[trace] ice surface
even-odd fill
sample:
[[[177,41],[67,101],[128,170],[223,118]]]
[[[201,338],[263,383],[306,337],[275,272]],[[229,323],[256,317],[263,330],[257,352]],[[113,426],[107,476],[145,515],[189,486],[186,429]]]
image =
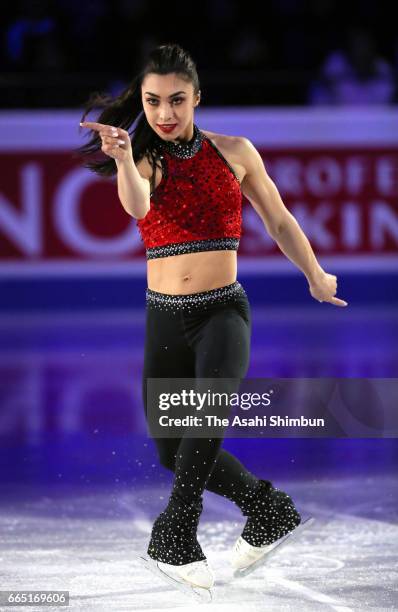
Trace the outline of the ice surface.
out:
[[[145,553],[153,520],[165,505],[164,490],[148,485],[108,490],[91,488],[55,491],[37,489],[34,496],[28,487],[3,491],[0,513],[1,553],[1,589],[70,590],[70,607],[64,609],[101,612],[188,610],[196,606],[211,606],[212,611],[246,612],[264,610],[268,612],[319,611],[398,610],[398,561],[397,480],[393,475],[350,479],[326,479],[277,483],[292,495],[304,517],[314,515],[316,522],[290,545],[284,546],[266,565],[245,578],[233,579],[233,571],[229,564],[229,550],[244,525],[244,518],[230,501],[205,491],[204,509],[199,526],[198,538],[215,572],[216,580],[211,604],[199,604],[152,575],[138,564],[138,556]],[[29,610],[62,610],[54,607],[29,608]]]

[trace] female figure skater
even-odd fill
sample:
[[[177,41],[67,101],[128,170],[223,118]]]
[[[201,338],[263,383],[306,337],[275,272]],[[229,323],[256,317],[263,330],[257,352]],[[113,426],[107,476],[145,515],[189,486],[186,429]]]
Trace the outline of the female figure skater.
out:
[[[295,219],[285,207],[273,182],[266,172],[260,155],[247,138],[202,131],[194,122],[194,109],[200,102],[199,81],[195,65],[190,56],[177,44],[166,44],[152,50],[142,70],[120,96],[113,100],[96,95],[87,105],[83,119],[94,106],[103,105],[104,109],[96,122],[83,121],[81,125],[93,131],[91,140],[78,151],[85,154],[100,150],[112,159],[91,162],[85,165],[102,176],[117,174],[118,194],[124,209],[135,218],[146,248],[147,268],[146,312],[146,335],[143,375],[143,400],[147,416],[147,378],[245,378],[249,363],[251,320],[250,306],[245,290],[237,280],[237,252],[241,230],[241,200],[244,193],[261,217],[267,230],[283,251],[306,275],[312,297],[341,307],[348,304],[336,297],[336,277],[325,272],[318,263],[309,243]],[[234,455],[222,448],[222,438],[183,438],[155,438],[161,464],[174,472],[174,481],[168,504],[154,522],[147,553],[161,570],[183,583],[210,589],[215,579],[197,538],[197,528],[202,509],[202,496],[205,488],[234,502],[248,519],[234,547],[231,564],[236,568],[248,567],[264,555],[271,544],[294,530],[301,520],[290,496],[248,471]],[[138,117],[132,138],[127,130]]]

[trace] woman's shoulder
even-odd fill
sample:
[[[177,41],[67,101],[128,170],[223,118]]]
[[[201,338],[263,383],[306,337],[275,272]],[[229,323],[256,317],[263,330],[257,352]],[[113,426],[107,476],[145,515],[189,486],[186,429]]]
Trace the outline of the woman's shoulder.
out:
[[[201,129],[201,132],[215,144],[219,148],[225,149],[231,152],[237,152],[240,148],[245,137],[240,136],[222,134]]]
[[[247,139],[242,136],[233,136],[202,130],[201,130],[212,142],[228,162],[233,168],[241,184],[247,171],[246,168],[246,159]]]

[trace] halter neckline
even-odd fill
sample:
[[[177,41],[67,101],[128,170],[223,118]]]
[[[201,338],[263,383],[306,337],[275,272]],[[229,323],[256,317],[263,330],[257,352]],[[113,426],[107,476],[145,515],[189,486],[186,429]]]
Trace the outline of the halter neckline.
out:
[[[161,149],[178,158],[187,159],[192,157],[198,152],[201,147],[204,138],[203,134],[195,123],[193,126],[193,136],[190,141],[182,143],[176,143],[169,141],[164,140],[157,135],[158,144]]]

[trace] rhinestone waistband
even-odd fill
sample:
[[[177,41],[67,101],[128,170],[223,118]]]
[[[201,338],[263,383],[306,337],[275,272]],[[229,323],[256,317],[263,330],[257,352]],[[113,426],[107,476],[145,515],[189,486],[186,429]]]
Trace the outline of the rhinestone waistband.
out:
[[[200,240],[178,243],[173,243],[166,245],[146,249],[146,259],[158,258],[195,252],[218,250],[238,250],[240,239],[232,237],[227,237],[223,238],[219,238]]]
[[[234,283],[218,288],[207,291],[190,294],[165,294],[146,288],[146,305],[155,308],[168,311],[185,310],[189,310],[195,308],[205,307],[212,304],[219,303],[225,303],[238,296],[246,296],[246,293],[240,282],[236,281]]]

